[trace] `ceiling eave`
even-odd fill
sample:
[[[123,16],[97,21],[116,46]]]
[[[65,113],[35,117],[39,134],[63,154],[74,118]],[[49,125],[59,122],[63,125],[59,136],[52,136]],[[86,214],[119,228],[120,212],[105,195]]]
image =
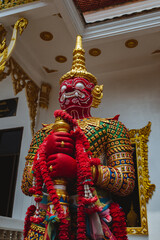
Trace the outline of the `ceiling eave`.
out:
[[[76,8],[72,0],[56,0],[55,2],[58,8],[71,35],[75,38],[76,35],[79,34],[83,36],[83,41],[91,41],[95,40],[104,39],[106,42],[106,38],[110,38],[113,37],[127,34],[132,32],[138,34],[138,35],[142,33],[139,32],[146,31],[146,32],[149,30],[153,32],[157,31],[158,30],[156,29],[160,27],[160,9],[150,10],[146,13],[142,11],[138,16],[130,17],[129,18],[129,14],[127,18],[122,19],[122,17],[118,19],[110,21],[105,21],[101,23],[94,25],[90,24],[90,25],[85,24],[84,20]]]

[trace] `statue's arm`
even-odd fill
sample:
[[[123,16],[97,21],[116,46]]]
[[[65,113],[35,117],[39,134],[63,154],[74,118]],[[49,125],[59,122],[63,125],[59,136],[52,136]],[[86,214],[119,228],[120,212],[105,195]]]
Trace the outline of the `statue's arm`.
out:
[[[32,171],[33,161],[34,157],[38,148],[37,148],[33,150],[33,145],[34,137],[31,143],[30,148],[26,157],[25,156],[26,161],[25,162],[25,166],[22,177],[22,182],[21,186],[22,192],[26,195],[32,195],[29,193],[29,189],[32,187],[33,177]],[[35,152],[32,152],[33,151]]]
[[[33,161],[37,151],[40,145],[43,141],[46,135],[47,135],[44,129],[44,128],[40,130],[34,135],[34,136],[30,145],[30,147],[28,153],[28,154],[25,159],[26,159],[25,166],[23,173],[22,180],[21,188],[23,193],[26,195],[32,196],[30,195],[33,195],[29,193],[29,189],[32,187],[33,183],[33,175],[32,173]]]
[[[135,177],[134,166],[132,156],[132,151],[133,151],[129,138],[128,131],[125,126],[121,123],[117,121],[111,121],[109,126],[107,130],[108,138],[107,136],[106,148],[107,166],[100,165],[96,168],[95,166],[93,169],[93,177],[96,184],[98,186],[109,191],[118,195],[124,196],[129,194],[133,191],[135,182]]]

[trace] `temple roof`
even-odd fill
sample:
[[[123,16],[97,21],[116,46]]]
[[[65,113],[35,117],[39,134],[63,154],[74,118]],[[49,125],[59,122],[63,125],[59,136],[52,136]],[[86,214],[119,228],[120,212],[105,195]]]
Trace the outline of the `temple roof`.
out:
[[[84,0],[73,0],[77,7],[78,8],[79,8],[82,13],[90,11],[96,11],[101,9],[114,7],[126,4],[135,3],[133,2],[145,1],[143,0],[86,0],[88,1]]]

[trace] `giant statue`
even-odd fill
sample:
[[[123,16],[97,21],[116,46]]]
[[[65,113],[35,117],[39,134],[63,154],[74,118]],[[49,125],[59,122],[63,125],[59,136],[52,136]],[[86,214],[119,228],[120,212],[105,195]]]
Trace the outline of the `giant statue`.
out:
[[[75,239],[82,240],[86,239],[101,240],[109,239],[112,240],[127,240],[126,229],[125,215],[122,208],[115,202],[113,202],[113,196],[125,196],[129,194],[133,191],[135,177],[132,156],[132,147],[130,143],[128,132],[125,126],[118,120],[118,116],[111,118],[99,118],[91,116],[91,107],[96,107],[100,104],[103,93],[103,86],[98,86],[95,76],[88,72],[85,66],[85,52],[82,46],[82,40],[81,36],[77,36],[76,46],[73,52],[73,62],[71,70],[61,77],[60,82],[59,101],[61,110],[55,110],[55,122],[50,124],[44,124],[42,128],[33,137],[27,157],[22,182],[22,189],[23,193],[30,196],[34,196],[35,204],[29,207],[26,214],[24,229],[24,239],[27,240],[62,240]]]

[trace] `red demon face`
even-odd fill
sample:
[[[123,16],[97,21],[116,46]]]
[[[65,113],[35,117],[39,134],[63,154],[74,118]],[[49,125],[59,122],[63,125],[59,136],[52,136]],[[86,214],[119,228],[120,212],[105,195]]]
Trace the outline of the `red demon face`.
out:
[[[66,110],[70,108],[89,108],[91,105],[92,101],[92,97],[91,92],[94,86],[94,84],[83,78],[73,78],[75,79],[70,79],[66,80],[62,83],[60,87],[59,98],[60,105],[62,110]]]

